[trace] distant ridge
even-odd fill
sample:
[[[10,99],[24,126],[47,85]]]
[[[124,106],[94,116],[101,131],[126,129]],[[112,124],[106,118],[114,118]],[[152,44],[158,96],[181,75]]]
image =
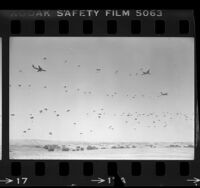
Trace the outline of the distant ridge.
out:
[[[193,145],[194,147],[194,143],[190,142],[129,142],[97,142],[99,141],[93,142],[89,142],[83,141],[85,142],[79,141],[58,141],[50,140],[32,139],[22,139],[12,140],[11,138],[10,143],[10,145],[37,145],[54,144],[60,144],[58,145],[64,144],[62,145],[67,144],[65,145],[70,144],[91,144],[89,145],[96,144],[138,144],[136,145],[145,144],[151,144],[158,145],[163,144],[165,145],[170,144],[187,145]]]

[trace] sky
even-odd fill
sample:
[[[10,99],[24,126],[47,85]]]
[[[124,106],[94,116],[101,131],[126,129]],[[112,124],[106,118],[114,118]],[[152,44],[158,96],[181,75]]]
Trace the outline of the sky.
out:
[[[163,142],[194,142],[194,39],[179,37],[112,37],[10,37],[10,139],[39,139],[60,141],[117,142],[131,141],[136,142],[150,141]],[[47,71],[39,72],[31,66],[40,66]],[[143,73],[150,69],[150,74]],[[168,95],[161,95],[161,91]]]

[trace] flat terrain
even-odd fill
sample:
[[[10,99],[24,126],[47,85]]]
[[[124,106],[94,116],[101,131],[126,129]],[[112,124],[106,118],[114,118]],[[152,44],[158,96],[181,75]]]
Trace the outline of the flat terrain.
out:
[[[47,144],[43,143],[39,144],[39,141],[35,142],[34,141],[25,143],[27,142],[22,143],[16,142],[16,144],[12,143],[10,146],[10,159],[89,159],[95,159],[100,160],[107,159],[130,160],[176,160],[192,160],[194,156],[194,146],[190,143],[130,143],[81,143],[70,143],[66,144],[62,143],[56,144],[55,143]]]

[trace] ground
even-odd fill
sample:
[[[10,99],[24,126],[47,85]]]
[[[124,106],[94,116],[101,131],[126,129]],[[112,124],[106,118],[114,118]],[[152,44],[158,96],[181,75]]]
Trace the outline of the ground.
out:
[[[119,144],[111,143],[84,143],[80,144],[80,143],[61,144],[55,145],[57,144],[47,144],[39,145],[37,142],[37,145],[19,144],[20,143],[14,144],[12,143],[10,147],[10,159],[89,159],[94,159],[101,160],[106,159],[129,160],[192,160],[194,157],[194,146],[190,143],[117,143]],[[80,148],[84,148],[81,151]]]

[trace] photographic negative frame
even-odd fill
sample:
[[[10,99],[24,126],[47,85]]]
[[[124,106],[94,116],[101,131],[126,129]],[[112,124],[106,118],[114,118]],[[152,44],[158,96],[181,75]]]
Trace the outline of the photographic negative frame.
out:
[[[199,175],[199,134],[197,80],[197,57],[196,52],[198,48],[197,39],[196,13],[192,10],[90,10],[63,10],[25,11],[17,10],[15,11],[8,10],[0,12],[0,23],[2,26],[0,30],[2,39],[2,72],[3,76],[2,87],[3,100],[2,101],[3,110],[2,133],[2,159],[0,162],[1,169],[6,169],[0,173],[2,180],[1,184],[16,185],[61,185],[76,186],[85,185],[113,185],[120,184],[129,186],[140,185],[198,185]],[[13,129],[16,120],[12,122],[10,117],[12,109],[12,101],[11,96],[17,95],[18,90],[12,90],[9,85],[12,80],[12,66],[17,58],[12,55],[12,41],[16,41],[24,38],[41,39],[50,37],[66,40],[83,38],[84,39],[89,38],[87,43],[96,38],[116,39],[125,38],[135,39],[140,38],[151,39],[166,38],[176,38],[179,40],[186,38],[193,39],[193,54],[189,54],[193,56],[194,62],[193,66],[194,102],[194,158],[177,160],[165,159],[136,159],[112,158],[108,159],[104,158],[98,159],[93,158],[79,159],[72,158],[68,159],[64,158],[49,160],[44,158],[40,159],[28,158],[30,159],[10,158],[11,140],[17,129]],[[162,91],[161,95],[167,95],[168,91]],[[147,68],[141,74],[149,73]],[[25,57],[27,53],[23,55],[21,53],[18,57]],[[39,71],[39,67],[34,66],[35,71]],[[120,51],[112,51],[113,55]],[[173,45],[172,43],[168,48],[171,49]],[[187,57],[186,51],[183,60]],[[15,81],[18,77],[13,77]],[[41,41],[41,45],[45,43]],[[191,49],[190,45],[187,49]],[[100,53],[100,56],[105,55]],[[47,42],[46,47],[49,45]],[[140,48],[144,48],[145,45]]]

